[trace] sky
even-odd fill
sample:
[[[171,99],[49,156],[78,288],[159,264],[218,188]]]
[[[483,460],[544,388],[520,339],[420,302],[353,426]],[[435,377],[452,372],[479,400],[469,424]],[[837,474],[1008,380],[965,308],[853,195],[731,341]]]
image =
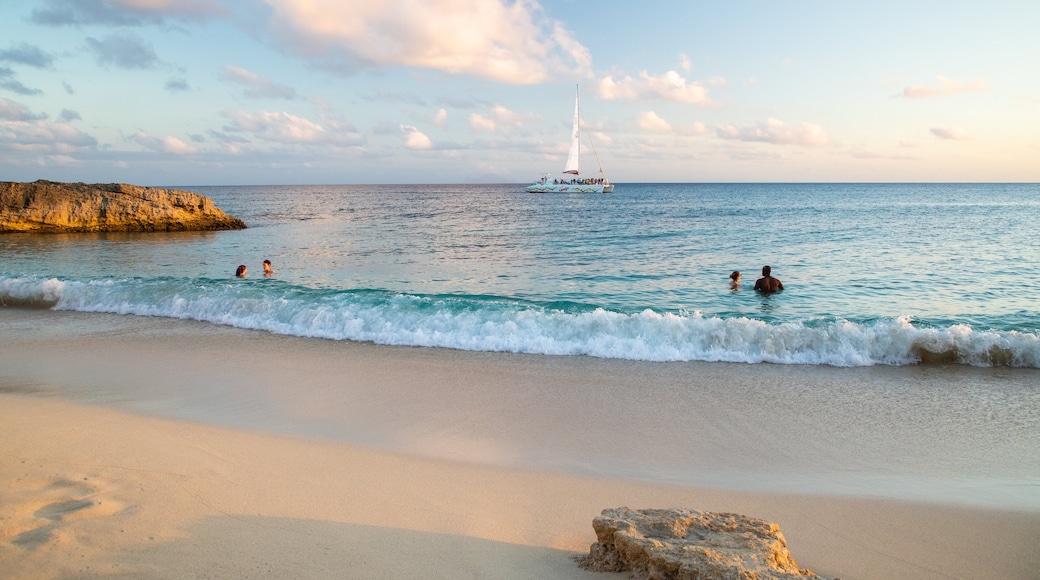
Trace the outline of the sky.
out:
[[[528,183],[544,172],[561,175],[569,145],[575,90],[580,92],[583,123],[582,175],[631,182],[1040,182],[1040,1],[837,1],[563,0],[0,0],[0,181],[54,180],[165,186],[283,184]]]

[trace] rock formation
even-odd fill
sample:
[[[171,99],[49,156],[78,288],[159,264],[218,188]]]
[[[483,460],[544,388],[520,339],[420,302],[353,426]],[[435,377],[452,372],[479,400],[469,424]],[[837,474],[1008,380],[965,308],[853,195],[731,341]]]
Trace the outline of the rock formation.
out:
[[[119,184],[59,183],[41,180],[32,183],[0,182],[0,232],[98,232],[131,231],[136,232],[241,229],[247,227],[240,219],[229,216],[215,206],[211,199],[192,192]]]
[[[801,570],[786,547],[786,541],[776,524],[738,514],[705,512],[683,509],[659,509],[633,510],[624,507],[605,510],[592,522],[598,541],[591,546],[589,555],[579,559],[579,565],[590,570],[605,572],[632,571],[632,577],[641,580],[744,580],[755,579],[800,580],[821,578],[809,570]]]

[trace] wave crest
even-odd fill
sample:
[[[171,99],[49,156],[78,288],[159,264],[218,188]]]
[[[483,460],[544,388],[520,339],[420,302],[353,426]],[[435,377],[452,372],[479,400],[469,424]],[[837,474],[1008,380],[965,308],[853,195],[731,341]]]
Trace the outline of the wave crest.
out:
[[[293,286],[276,280],[250,281],[163,279],[110,279],[82,281],[0,276],[0,303],[9,305],[180,318],[296,336],[404,345],[551,355],[577,355],[649,361],[699,361],[854,366],[927,364],[931,363],[1040,368],[1040,337],[1031,331],[977,330],[965,324],[933,326],[904,317],[857,322],[839,318],[770,323],[752,318],[705,316],[700,313],[643,311],[626,313],[579,305],[548,305],[484,296],[424,296],[376,290],[333,291]]]

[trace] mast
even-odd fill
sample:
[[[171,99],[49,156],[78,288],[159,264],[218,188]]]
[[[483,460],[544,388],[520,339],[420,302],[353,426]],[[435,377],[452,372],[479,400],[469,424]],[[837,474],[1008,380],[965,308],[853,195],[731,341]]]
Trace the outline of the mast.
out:
[[[575,100],[575,106],[572,130],[572,140],[566,164],[563,173],[566,174],[579,175],[580,155],[580,140],[579,123],[580,113],[579,104],[578,85],[576,85]]]

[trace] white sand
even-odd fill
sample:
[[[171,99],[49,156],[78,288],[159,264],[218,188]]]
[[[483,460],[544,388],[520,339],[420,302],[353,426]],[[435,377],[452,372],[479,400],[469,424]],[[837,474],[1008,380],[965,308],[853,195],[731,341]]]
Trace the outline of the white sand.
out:
[[[326,341],[308,341],[180,323],[138,324],[142,319],[124,318],[114,326],[90,315],[0,311],[0,578],[58,578],[103,575],[152,578],[613,578],[580,570],[571,560],[595,539],[590,520],[606,507],[681,507],[742,513],[779,523],[800,566],[843,579],[1035,578],[1040,565],[1040,513],[849,497],[764,493],[575,476],[542,470],[496,467],[505,437],[462,455],[479,461],[457,462],[321,440],[260,433],[265,417],[292,431],[283,414],[321,423],[323,396],[340,412],[341,396],[383,421],[391,421],[400,403],[407,410],[396,431],[421,418],[421,406],[438,416],[437,402],[397,383],[426,376],[479,399],[473,381],[549,383],[562,372],[609,382],[617,370],[643,367],[546,361],[534,356],[518,366],[514,357],[457,355],[436,350],[364,348],[349,356]],[[294,406],[291,393],[276,401],[290,410],[281,415],[240,402],[235,380],[261,381],[248,364],[221,373],[220,361],[249,356],[278,363],[259,367],[278,380],[255,392],[257,397],[279,397],[271,385],[298,377],[298,390],[320,395]],[[254,426],[252,431],[225,427],[141,415],[150,411],[179,417],[183,397],[202,399],[222,421]],[[322,389],[322,366],[341,374],[340,364],[360,352],[364,355],[360,390]],[[735,365],[723,374],[785,377],[791,369]],[[420,433],[447,433],[434,451],[451,447],[451,432],[425,426]],[[734,446],[725,452],[761,455],[771,449]],[[712,452],[704,448],[691,460],[706,465]],[[460,439],[480,447],[480,440],[468,432]],[[493,398],[472,403],[472,409],[496,404]],[[418,402],[397,401],[404,394],[419,398]],[[129,385],[107,390],[106,385],[122,381]],[[155,345],[171,347],[162,356]]]

